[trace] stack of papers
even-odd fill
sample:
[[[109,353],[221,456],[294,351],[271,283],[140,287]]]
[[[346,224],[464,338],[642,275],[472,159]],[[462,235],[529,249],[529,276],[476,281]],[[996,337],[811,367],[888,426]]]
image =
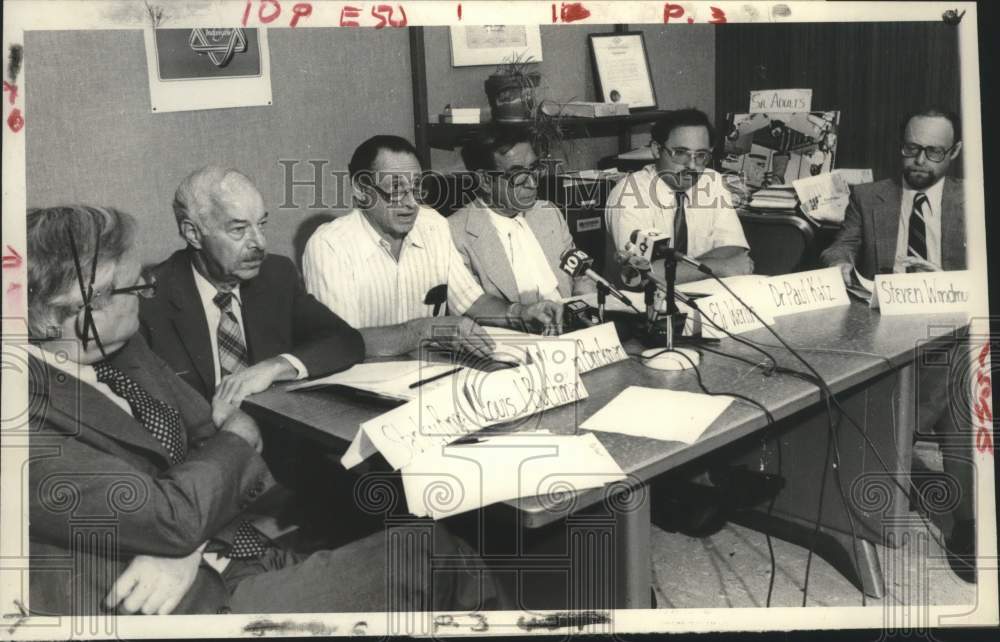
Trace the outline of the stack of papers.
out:
[[[342,372],[318,379],[305,381],[289,386],[287,391],[309,390],[331,386],[342,386],[401,401],[409,401],[437,386],[447,384],[450,379],[447,373],[456,373],[463,368],[449,363],[437,363],[419,360],[408,360],[404,361],[385,361],[358,364]]]
[[[450,445],[428,450],[402,469],[402,478],[408,509],[412,514],[440,519],[500,502],[538,496],[549,496],[554,503],[568,491],[579,491],[626,479],[625,474],[594,434],[560,435],[539,432],[495,435],[465,445]]]
[[[630,386],[580,425],[581,429],[617,433],[666,441],[677,441],[687,444],[695,443],[704,432],[725,410],[732,402],[732,398],[664,389]]]
[[[764,188],[754,192],[750,200],[749,207],[759,209],[782,209],[793,210],[797,207],[799,202],[794,186],[771,186],[773,187]]]

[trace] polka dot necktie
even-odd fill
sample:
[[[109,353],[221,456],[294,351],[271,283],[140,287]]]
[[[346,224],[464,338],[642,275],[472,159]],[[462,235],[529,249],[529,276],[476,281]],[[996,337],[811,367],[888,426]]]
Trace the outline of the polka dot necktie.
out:
[[[94,366],[98,381],[108,386],[114,394],[125,400],[129,405],[135,418],[154,436],[167,452],[171,463],[175,465],[183,463],[186,458],[186,441],[179,412],[164,402],[155,398],[130,377],[117,368],[104,361]],[[228,556],[237,559],[250,559],[258,557],[265,551],[267,545],[266,540],[249,522],[243,521],[237,529]]]
[[[218,292],[212,300],[218,306],[221,312],[217,333],[220,373],[222,377],[239,372],[249,366],[246,349],[242,333],[233,309],[232,302],[233,294],[229,292]]]
[[[928,199],[925,193],[919,192],[914,195],[912,210],[909,221],[908,244],[908,254],[915,257],[926,260],[928,252],[927,248],[926,231],[926,226],[924,216],[924,208],[928,203]]]
[[[131,378],[115,367],[102,361],[94,366],[98,381],[105,384],[118,396],[122,398],[129,404],[133,414],[156,439],[167,452],[172,464],[180,464],[186,457],[186,442],[178,411],[152,396]]]

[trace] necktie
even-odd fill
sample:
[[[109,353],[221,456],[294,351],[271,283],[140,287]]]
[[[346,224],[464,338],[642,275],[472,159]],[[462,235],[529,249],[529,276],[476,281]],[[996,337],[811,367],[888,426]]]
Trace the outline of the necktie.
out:
[[[908,245],[908,254],[926,260],[928,256],[926,236],[926,225],[924,217],[925,207],[928,203],[928,199],[925,193],[919,192],[914,195],[912,211],[909,220]]]
[[[220,373],[222,377],[242,370],[249,366],[246,349],[241,330],[232,308],[233,293],[229,292],[218,292],[212,300],[220,309],[221,313],[217,333],[217,339],[219,355]]]
[[[186,456],[186,442],[178,411],[152,396],[132,379],[121,371],[105,361],[94,365],[98,380],[105,384],[118,396],[122,398],[129,404],[133,414],[166,450],[172,464],[182,463]]]
[[[676,202],[676,206],[674,214],[674,241],[673,246],[675,250],[683,254],[687,254],[688,250],[688,239],[685,204],[686,196],[685,192],[675,192]]]
[[[117,368],[104,361],[94,366],[98,381],[108,386],[114,394],[124,399],[129,405],[135,418],[152,434],[166,451],[172,464],[176,465],[184,462],[186,458],[186,441],[180,418],[180,414],[177,410],[160,400],[155,398],[130,377]],[[265,551],[267,543],[261,534],[247,521],[243,521],[236,531],[228,556],[237,559],[250,559],[258,557]]]

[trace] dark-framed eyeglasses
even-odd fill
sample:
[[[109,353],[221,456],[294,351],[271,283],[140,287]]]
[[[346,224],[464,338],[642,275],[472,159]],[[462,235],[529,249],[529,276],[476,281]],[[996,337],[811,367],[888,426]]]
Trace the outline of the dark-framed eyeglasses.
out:
[[[696,165],[705,166],[712,158],[712,150],[690,150],[682,147],[672,148],[661,145],[660,147],[669,157],[674,162],[679,164],[686,165],[693,160]]]
[[[421,179],[408,187],[396,185],[390,190],[386,190],[373,183],[369,185],[374,191],[380,195],[382,199],[392,205],[399,205],[405,202],[407,196],[411,196],[417,204],[424,204],[430,199],[430,191]]]
[[[536,186],[537,186],[546,168],[539,162],[536,162],[527,167],[517,167],[511,168],[503,172],[501,176],[509,182],[514,187],[522,187],[527,183],[529,179],[533,179]]]
[[[932,162],[941,162],[951,153],[955,146],[953,145],[947,148],[936,146],[923,146],[911,143],[902,143],[900,150],[902,157],[912,158],[919,156],[920,152],[923,151],[927,159]]]

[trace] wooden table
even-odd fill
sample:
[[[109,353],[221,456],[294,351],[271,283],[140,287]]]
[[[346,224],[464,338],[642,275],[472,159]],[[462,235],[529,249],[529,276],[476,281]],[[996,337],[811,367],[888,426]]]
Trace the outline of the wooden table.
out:
[[[883,317],[857,302],[845,307],[781,317],[773,327],[814,366],[872,440],[891,469],[887,474],[854,429],[843,422],[839,430],[842,465],[839,472],[845,494],[851,492],[848,481],[889,474],[906,486],[912,453],[916,355],[930,343],[942,342],[966,321],[957,315],[935,315],[931,317]],[[620,608],[647,608],[651,605],[650,516],[647,482],[661,474],[755,434],[769,424],[762,410],[737,399],[694,445],[632,437],[614,433],[596,434],[630,480],[633,497],[609,505],[618,506],[614,531],[617,564],[615,605]],[[706,352],[700,366],[703,382],[711,392],[735,392],[760,402],[773,414],[777,425],[768,428],[769,438],[792,449],[783,456],[799,463],[782,472],[787,484],[761,526],[788,533],[779,526],[812,527],[822,466],[827,433],[826,414],[819,389],[810,383],[781,374],[765,377],[761,368]],[[344,451],[361,423],[386,410],[340,396],[315,391],[290,393],[276,388],[247,399],[248,410],[259,419],[297,432],[336,452]],[[582,375],[589,396],[586,400],[542,413],[531,425],[557,433],[569,433],[629,385],[699,391],[693,371],[665,372],[652,370],[631,359]],[[885,483],[889,508],[853,511],[862,551],[841,570],[859,582],[871,595],[882,595],[882,579],[872,541],[877,541],[894,516],[909,508],[899,489]],[[531,498],[511,502],[525,527],[535,529],[602,502],[609,506],[606,488],[582,492],[561,506]],[[821,528],[844,547],[856,550],[846,526],[845,510],[832,473],[828,479]],[[762,355],[730,339],[713,348],[760,363]],[[805,370],[786,350],[768,347],[783,366]],[[755,342],[778,344],[764,328],[743,335]],[[894,430],[884,430],[888,416],[894,416]],[[771,460],[766,448],[751,455]],[[637,346],[625,345],[630,352],[637,352]]]

